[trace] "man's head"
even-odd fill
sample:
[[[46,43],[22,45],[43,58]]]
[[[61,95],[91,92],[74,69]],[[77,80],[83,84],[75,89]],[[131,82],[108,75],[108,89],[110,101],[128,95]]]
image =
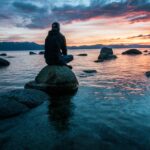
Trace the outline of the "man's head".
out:
[[[54,22],[53,24],[52,22],[52,30],[58,32],[60,31],[60,24],[58,22]]]

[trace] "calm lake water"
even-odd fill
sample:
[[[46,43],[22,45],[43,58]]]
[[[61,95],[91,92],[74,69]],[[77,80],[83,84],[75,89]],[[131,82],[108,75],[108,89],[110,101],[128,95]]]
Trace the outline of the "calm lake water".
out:
[[[11,128],[4,135],[9,138],[6,148],[12,150],[91,150],[150,150],[150,79],[146,78],[144,74],[145,72],[150,70],[150,55],[130,56],[121,55],[122,49],[118,49],[113,51],[118,57],[116,60],[108,61],[101,63],[95,63],[94,60],[96,60],[99,54],[99,50],[71,50],[68,52],[74,55],[74,60],[71,64],[80,84],[78,92],[73,96],[53,97],[51,101],[47,101],[38,107],[18,117],[3,121],[0,122],[1,126],[10,126]],[[25,51],[19,52],[15,51],[6,53],[10,56],[14,56],[14,58],[7,58],[11,63],[10,67],[0,69],[0,92],[4,92],[15,89],[22,89],[25,83],[34,79],[38,72],[46,65],[44,61],[43,55],[30,55]],[[93,69],[97,70],[97,73],[87,74],[82,71],[86,69]],[[76,56],[81,53],[88,53],[87,57]]]

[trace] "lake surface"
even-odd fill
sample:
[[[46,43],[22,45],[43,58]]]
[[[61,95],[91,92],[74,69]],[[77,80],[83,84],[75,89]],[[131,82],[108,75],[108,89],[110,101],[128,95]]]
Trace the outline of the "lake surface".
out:
[[[68,52],[74,55],[74,61],[70,63],[73,67],[73,69],[79,81],[80,85],[78,92],[73,96],[53,97],[51,101],[44,102],[42,105],[20,116],[0,122],[0,131],[9,125],[10,129],[0,134],[0,140],[10,139],[2,146],[2,149],[15,150],[92,150],[150,150],[150,79],[147,78],[144,73],[150,70],[150,55],[129,56],[121,55],[122,49],[118,49],[113,52],[119,57],[115,60],[108,61],[101,63],[96,63],[94,62],[97,58],[99,54],[99,50],[71,50]],[[7,58],[11,63],[10,67],[0,69],[0,92],[6,92],[15,89],[22,89],[27,82],[34,79],[38,72],[46,65],[44,61],[43,55],[29,55],[27,51],[19,52],[15,51],[6,53],[10,56],[14,56],[14,58]],[[94,69],[98,72],[89,74],[82,71],[86,69]],[[81,53],[88,53],[87,57],[76,56]]]

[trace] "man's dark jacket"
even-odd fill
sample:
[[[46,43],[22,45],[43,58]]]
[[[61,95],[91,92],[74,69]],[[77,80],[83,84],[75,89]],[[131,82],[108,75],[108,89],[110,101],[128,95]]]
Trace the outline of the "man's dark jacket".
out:
[[[65,38],[60,32],[51,30],[52,31],[49,31],[48,35],[45,40],[45,56],[44,54],[46,62],[49,65],[64,65],[66,64],[63,58],[63,55],[67,55],[66,39]]]

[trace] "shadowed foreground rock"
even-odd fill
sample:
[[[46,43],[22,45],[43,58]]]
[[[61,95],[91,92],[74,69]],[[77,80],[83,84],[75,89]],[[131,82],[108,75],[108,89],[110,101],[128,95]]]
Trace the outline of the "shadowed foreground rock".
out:
[[[10,64],[11,63],[6,60],[2,58],[0,58],[0,67],[9,66]]]
[[[28,110],[30,109],[26,106],[22,104],[17,102],[17,101],[7,97],[3,96],[1,96],[0,99],[0,119],[2,119],[18,115],[22,113],[27,111]]]
[[[117,56],[113,54],[113,50],[111,48],[103,47],[100,52],[99,57],[98,55],[98,60],[94,62],[102,62],[106,60],[110,60],[118,58],[117,57]]]
[[[43,102],[49,99],[49,97],[46,93],[36,90],[27,89],[24,89],[20,90],[15,90],[8,92],[0,94],[0,118],[6,118],[21,114],[22,113],[27,111],[31,108],[35,107],[39,105]]]
[[[25,88],[36,89],[44,91],[49,93],[50,94],[63,94],[72,93],[76,91],[77,91],[78,87],[78,82],[76,77],[74,73],[68,67],[64,66],[45,66],[40,72],[35,79],[35,81],[32,81],[26,84],[25,87]]]
[[[142,54],[142,52],[136,49],[130,49],[122,53],[124,55],[137,55]]]

